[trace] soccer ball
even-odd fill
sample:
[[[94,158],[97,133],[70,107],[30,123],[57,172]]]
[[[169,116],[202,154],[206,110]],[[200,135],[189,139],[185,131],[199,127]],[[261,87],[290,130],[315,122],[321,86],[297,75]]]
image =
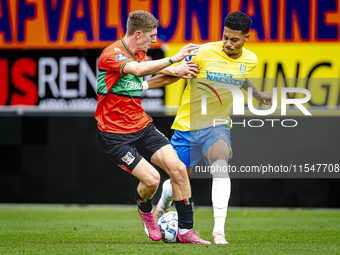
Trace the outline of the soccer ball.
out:
[[[161,217],[158,221],[158,225],[160,229],[162,235],[162,239],[164,242],[173,243],[177,242],[178,224],[178,216],[176,211],[170,211],[172,212],[168,212],[161,216]]]

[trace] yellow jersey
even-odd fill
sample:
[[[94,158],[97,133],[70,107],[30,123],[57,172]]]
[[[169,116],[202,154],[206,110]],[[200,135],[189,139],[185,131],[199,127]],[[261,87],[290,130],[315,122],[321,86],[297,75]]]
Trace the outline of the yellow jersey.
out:
[[[189,80],[182,97],[180,107],[176,115],[172,128],[176,130],[183,131],[197,130],[214,126],[214,120],[224,120],[230,128],[230,114],[233,102],[232,94],[228,88],[219,88],[222,84],[236,86],[240,89],[249,73],[257,66],[258,60],[256,55],[243,47],[241,56],[237,59],[230,58],[223,50],[223,42],[219,41],[202,45],[196,52],[196,56],[186,58],[185,61],[193,60],[199,67],[199,72],[195,78]]]

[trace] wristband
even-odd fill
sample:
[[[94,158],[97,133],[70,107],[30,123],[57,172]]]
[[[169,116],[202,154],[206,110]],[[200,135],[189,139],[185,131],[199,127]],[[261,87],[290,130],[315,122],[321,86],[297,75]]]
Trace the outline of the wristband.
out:
[[[148,90],[149,86],[147,81],[143,81],[142,84],[143,87],[142,91],[147,90]]]
[[[173,62],[170,56],[168,59],[171,66],[173,63]]]

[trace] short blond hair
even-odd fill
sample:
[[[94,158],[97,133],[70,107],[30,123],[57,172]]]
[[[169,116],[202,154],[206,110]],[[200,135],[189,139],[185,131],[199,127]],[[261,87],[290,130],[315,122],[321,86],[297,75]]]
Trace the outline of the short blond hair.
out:
[[[153,29],[158,27],[160,23],[158,19],[157,19],[151,14],[147,12],[142,10],[138,10],[133,12],[129,14],[129,17],[127,21],[127,35],[133,35],[135,31],[139,30],[143,32],[143,33],[148,32],[149,32]]]

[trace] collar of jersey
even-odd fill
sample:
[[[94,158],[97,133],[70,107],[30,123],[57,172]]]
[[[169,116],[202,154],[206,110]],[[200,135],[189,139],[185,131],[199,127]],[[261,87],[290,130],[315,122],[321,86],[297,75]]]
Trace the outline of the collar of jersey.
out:
[[[133,54],[125,43],[123,39],[121,39],[121,42],[126,51],[128,52],[131,57],[135,59],[136,57],[137,56]]]
[[[126,44],[123,39],[119,40],[121,41],[121,43],[125,49],[133,59],[138,61],[145,58],[146,54],[145,52],[139,51],[136,55],[131,52],[131,51]],[[142,54],[144,55],[140,55],[140,53]]]

